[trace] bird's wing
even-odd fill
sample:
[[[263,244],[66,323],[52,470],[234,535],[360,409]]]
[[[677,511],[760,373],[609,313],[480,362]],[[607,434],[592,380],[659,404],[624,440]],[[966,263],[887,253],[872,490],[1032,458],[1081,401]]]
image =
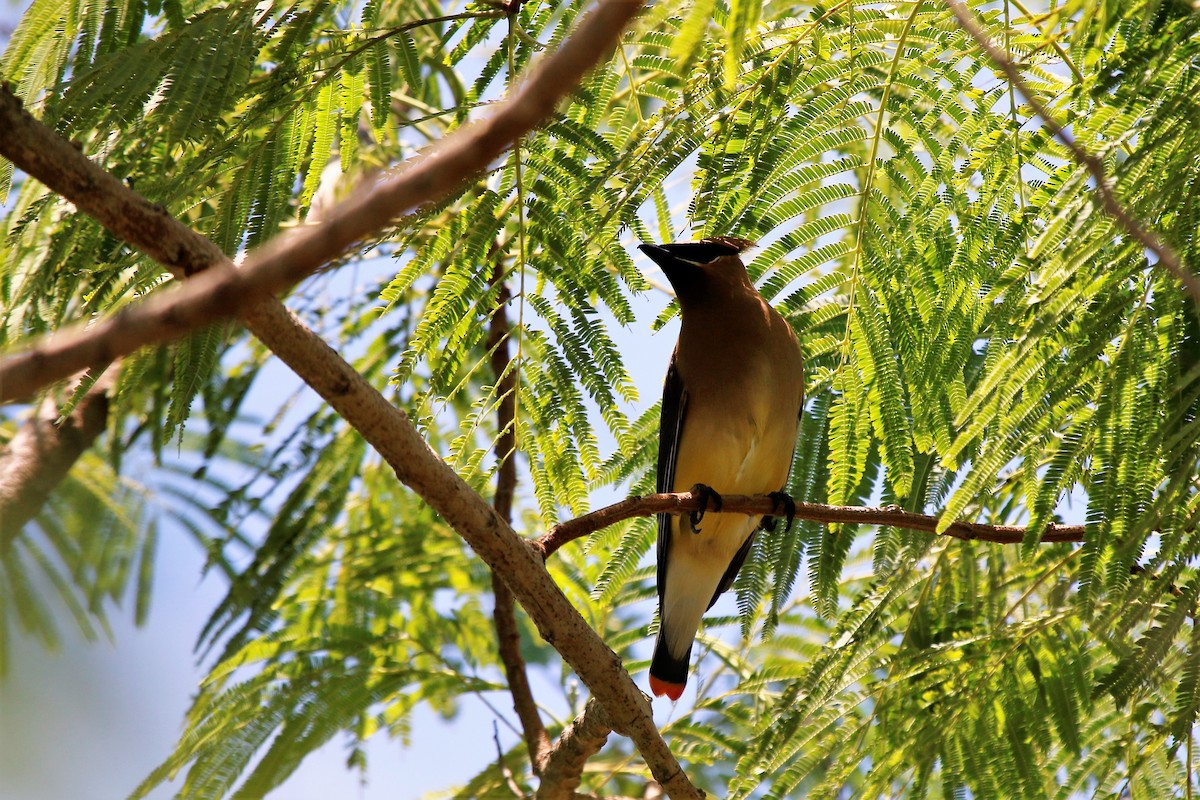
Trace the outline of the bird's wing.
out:
[[[687,404],[687,392],[677,369],[676,356],[673,352],[664,383],[660,420],[660,434],[657,469],[657,492],[673,492],[676,463]],[[660,602],[665,591],[666,581],[666,571],[671,529],[671,514],[658,514],[657,564],[657,586]]]
[[[706,611],[712,607],[720,596],[731,587],[736,577],[747,558],[753,544],[755,531],[753,529],[750,534],[734,556],[709,602]]]

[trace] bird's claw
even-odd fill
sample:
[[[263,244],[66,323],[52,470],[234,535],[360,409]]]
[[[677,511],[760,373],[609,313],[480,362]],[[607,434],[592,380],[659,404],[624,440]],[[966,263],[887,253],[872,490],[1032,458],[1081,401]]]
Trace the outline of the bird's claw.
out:
[[[774,491],[767,495],[773,500],[772,513],[782,509],[786,518],[785,532],[791,532],[796,514],[796,504],[793,498],[784,491]],[[775,519],[773,515],[764,516],[760,524],[760,528],[767,531],[774,532],[775,528]]]
[[[711,503],[712,510],[719,512],[723,504],[721,496],[710,487],[704,484],[697,483],[691,488],[691,493],[701,501],[701,509],[689,512],[689,519],[693,533],[698,534],[702,531],[699,526]]]

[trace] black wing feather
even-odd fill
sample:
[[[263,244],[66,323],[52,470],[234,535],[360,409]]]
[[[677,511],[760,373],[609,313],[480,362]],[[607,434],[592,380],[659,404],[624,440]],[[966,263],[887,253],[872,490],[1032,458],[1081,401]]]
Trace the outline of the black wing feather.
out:
[[[673,492],[676,460],[687,405],[687,393],[677,368],[675,352],[673,352],[664,383],[660,417],[660,434],[657,469],[657,489],[658,493]],[[666,585],[666,574],[670,536],[671,514],[657,514],[658,527],[657,550],[657,589],[661,603]]]

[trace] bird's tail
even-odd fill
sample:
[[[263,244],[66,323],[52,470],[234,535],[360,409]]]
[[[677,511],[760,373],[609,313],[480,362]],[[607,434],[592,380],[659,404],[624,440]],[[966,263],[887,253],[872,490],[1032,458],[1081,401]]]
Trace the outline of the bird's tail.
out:
[[[649,685],[654,696],[666,695],[673,701],[678,700],[682,694],[687,681],[691,649],[691,644],[681,658],[670,654],[661,629],[657,638],[649,672]]]

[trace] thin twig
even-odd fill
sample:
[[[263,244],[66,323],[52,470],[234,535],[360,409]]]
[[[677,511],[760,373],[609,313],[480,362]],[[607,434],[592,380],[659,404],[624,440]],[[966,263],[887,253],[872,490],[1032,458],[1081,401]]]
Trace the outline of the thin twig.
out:
[[[967,7],[959,0],[945,0],[961,26],[1004,72],[1010,82],[1024,97],[1037,117],[1041,118],[1045,126],[1068,150],[1076,162],[1085,167],[1094,179],[1102,208],[1128,233],[1154,254],[1160,264],[1174,275],[1181,282],[1196,304],[1200,305],[1200,280],[1184,267],[1178,255],[1172,248],[1127,211],[1117,199],[1110,180],[1106,174],[1102,159],[1083,148],[1049,112],[1047,108],[1028,87],[1015,63],[1002,50],[992,43]]]
[[[535,542],[545,558],[565,544],[626,519],[663,513],[678,514],[702,509],[704,498],[690,492],[635,496],[557,525]],[[875,507],[841,506],[810,503],[796,503],[796,519],[827,523],[882,525],[936,533],[940,521],[938,517],[906,511],[898,506]],[[941,534],[959,539],[1007,543],[1021,543],[1026,535],[1026,527],[954,521]],[[781,511],[775,500],[766,495],[722,495],[722,512],[755,515],[778,515]],[[1085,526],[1052,524],[1043,531],[1040,542],[1080,542],[1084,540]]]
[[[517,480],[515,456],[516,445],[515,416],[516,373],[510,357],[508,342],[510,330],[506,306],[511,296],[501,274],[503,259],[497,249],[493,248],[493,280],[501,284],[490,323],[486,346],[489,351],[498,396],[497,413],[499,432],[495,445],[499,467],[493,507],[504,520],[511,524],[512,505]],[[520,632],[517,624],[514,597],[500,574],[493,571],[492,578],[494,602],[493,618],[497,636],[498,653],[504,667],[514,709],[521,723],[533,773],[540,775],[550,744],[549,736],[542,721],[529,683],[525,661],[520,651]]]
[[[493,735],[494,741],[497,751],[497,766],[507,785],[510,791],[518,798],[524,799],[526,794],[522,787],[518,784],[512,771],[507,765],[504,758],[504,754],[499,737],[498,724],[493,719]]]

